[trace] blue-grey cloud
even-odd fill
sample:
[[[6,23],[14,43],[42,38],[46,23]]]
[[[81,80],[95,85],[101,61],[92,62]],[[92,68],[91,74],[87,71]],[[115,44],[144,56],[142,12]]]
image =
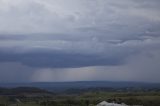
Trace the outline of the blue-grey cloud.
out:
[[[104,66],[108,67],[110,66],[115,67],[120,66],[127,65],[129,60],[134,57],[138,56],[144,52],[146,53],[143,59],[154,56],[159,57],[158,55],[160,40],[160,33],[159,29],[160,25],[160,4],[159,0],[118,0],[120,1],[114,0],[67,0],[29,0],[25,1],[21,0],[0,0],[0,64],[9,63],[18,63],[25,66],[35,68],[69,68],[95,66]],[[145,67],[144,63],[141,67]],[[142,68],[144,72],[146,68]],[[149,61],[156,60],[154,59]],[[157,71],[159,67],[156,69]]]
[[[64,68],[70,68],[79,67],[94,66],[117,65],[119,65],[124,64],[125,60],[128,56],[128,55],[132,53],[131,51],[127,52],[121,52],[117,51],[116,53],[112,53],[112,51],[110,51],[106,54],[105,55],[91,54],[85,54],[71,53],[55,51],[46,51],[36,50],[36,51],[28,53],[15,53],[1,52],[0,55],[0,62],[16,62],[21,63],[25,65],[27,65],[31,67],[42,67]]]

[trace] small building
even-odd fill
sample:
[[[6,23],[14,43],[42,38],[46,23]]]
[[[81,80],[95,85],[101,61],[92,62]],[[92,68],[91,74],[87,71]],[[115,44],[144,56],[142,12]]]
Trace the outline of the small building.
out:
[[[109,103],[105,101],[104,101],[100,103],[95,106],[129,106],[123,103],[121,104],[113,103]]]

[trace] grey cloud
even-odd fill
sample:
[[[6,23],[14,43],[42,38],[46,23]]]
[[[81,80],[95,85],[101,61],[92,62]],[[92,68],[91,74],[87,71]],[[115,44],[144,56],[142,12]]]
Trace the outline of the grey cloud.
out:
[[[28,67],[45,68],[51,67],[52,68],[71,68],[75,67],[98,66],[114,66],[112,67],[121,66],[127,64],[129,59],[136,56],[144,51],[150,54],[151,51],[157,54],[157,50],[160,50],[159,46],[160,42],[160,33],[159,29],[160,25],[160,13],[159,0],[98,0],[66,0],[29,0],[25,1],[21,0],[0,0],[0,63],[9,62],[17,62]],[[144,72],[145,72],[145,68],[142,68]]]
[[[128,24],[132,26],[133,25],[139,24],[142,20],[146,20],[145,23],[152,20],[147,20],[151,18],[152,18],[156,20],[159,19],[157,17],[159,16],[158,11],[159,8],[152,8],[146,9],[143,5],[143,4],[152,5],[157,5],[158,3],[159,2],[155,1],[156,3],[151,2],[147,0],[148,1],[138,1],[138,2],[133,0],[115,1],[103,0],[97,1],[83,1],[75,0],[77,1],[70,0],[66,2],[65,1],[61,1],[55,0],[56,1],[47,0],[49,1],[35,0],[37,1],[30,0],[23,2],[18,1],[14,4],[13,1],[8,0],[6,1],[2,1],[1,6],[2,4],[1,9],[2,8],[0,12],[1,18],[0,22],[2,25],[0,28],[1,29],[1,33],[38,33],[36,32],[43,33],[68,32],[72,31],[76,28],[87,26],[92,26],[110,28],[110,25],[115,23],[119,23],[123,25]],[[143,12],[149,12],[146,14],[142,13],[141,9],[146,11]],[[123,5],[121,6],[119,8],[119,5]],[[155,9],[157,10],[155,13]],[[136,6],[138,5],[139,7]]]
[[[31,81],[30,77],[33,73],[35,69],[24,65],[20,63],[14,62],[5,62],[1,63],[0,61],[0,82],[26,82]]]
[[[64,68],[66,67],[70,68],[79,67],[94,66],[115,65],[119,65],[124,64],[126,57],[128,57],[129,53],[128,52],[120,53],[122,52],[113,53],[109,53],[105,55],[95,55],[89,54],[91,55],[83,54],[69,53],[54,51],[45,52],[43,51],[35,51],[37,52],[27,53],[22,53],[24,54],[16,53],[9,53],[1,52],[0,55],[0,62],[16,62],[21,63],[28,66],[33,67],[43,67]]]

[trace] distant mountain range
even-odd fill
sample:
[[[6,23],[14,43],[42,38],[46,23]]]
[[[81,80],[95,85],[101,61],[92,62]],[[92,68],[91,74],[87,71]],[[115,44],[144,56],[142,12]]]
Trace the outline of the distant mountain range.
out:
[[[113,88],[117,89],[122,88],[141,88],[150,89],[155,88],[160,89],[160,83],[151,83],[135,82],[120,82],[104,81],[78,81],[76,82],[41,82],[25,83],[0,83],[0,87],[10,88],[21,87],[37,87],[43,89],[45,89],[51,91],[61,91],[69,89],[79,89],[96,88]]]

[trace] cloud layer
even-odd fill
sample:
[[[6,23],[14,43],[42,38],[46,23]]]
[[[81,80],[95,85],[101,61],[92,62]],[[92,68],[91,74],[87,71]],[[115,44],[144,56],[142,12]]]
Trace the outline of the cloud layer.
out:
[[[149,57],[153,63],[156,61],[160,62],[159,58],[160,32],[159,30],[160,26],[160,0],[119,0],[121,1],[113,0],[66,0],[26,0],[28,1],[20,0],[0,0],[0,64],[8,64],[9,67],[12,64],[17,65],[17,63],[33,69],[43,69],[50,68],[53,70],[56,68],[64,69],[65,68],[101,67],[118,67],[127,66],[129,71],[134,67],[129,66],[129,61],[135,61],[131,64],[134,66],[136,62],[133,57],[139,61],[139,55],[144,54],[143,60]],[[138,70],[142,68],[142,72],[147,71],[145,62]],[[160,70],[156,63],[155,67],[154,71]],[[153,67],[151,63],[146,65]],[[0,71],[3,75],[5,71]],[[100,69],[96,68],[98,73]],[[0,69],[4,70],[1,65]],[[157,56],[157,59],[153,58]],[[138,73],[134,70],[133,72]],[[14,72],[14,67],[12,71]]]

